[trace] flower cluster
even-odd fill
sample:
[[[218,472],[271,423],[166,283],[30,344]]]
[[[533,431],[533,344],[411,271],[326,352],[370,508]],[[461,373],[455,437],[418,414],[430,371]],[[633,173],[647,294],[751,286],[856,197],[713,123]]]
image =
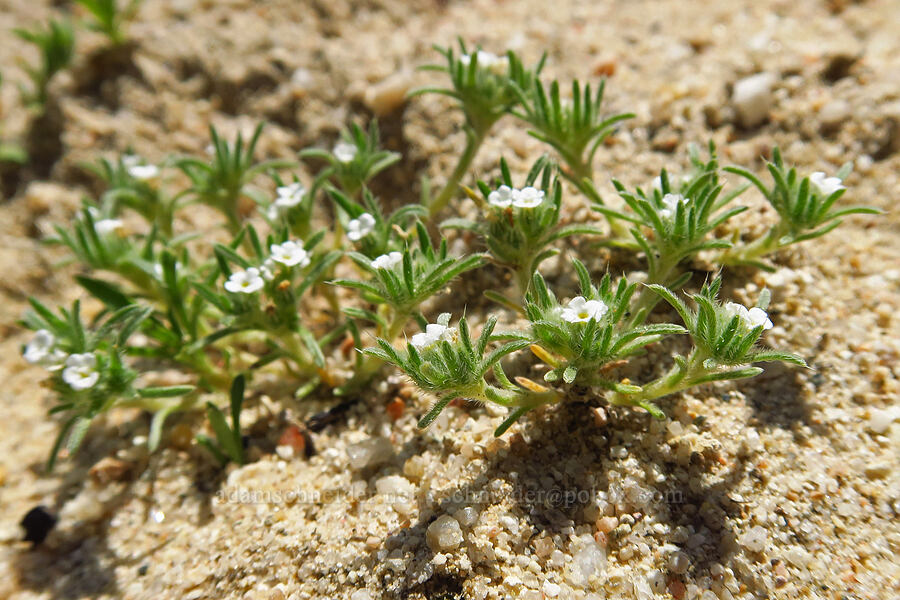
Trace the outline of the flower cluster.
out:
[[[349,221],[347,228],[347,237],[354,242],[359,241],[372,232],[375,228],[376,222],[374,217],[371,214],[363,213],[358,217]]]
[[[286,186],[279,186],[276,190],[277,197],[268,208],[266,215],[270,220],[274,221],[287,215],[289,211],[299,205],[303,200],[306,190],[302,183],[298,182],[294,182]]]
[[[270,256],[258,267],[249,267],[244,270],[231,273],[224,285],[226,291],[233,293],[253,294],[261,290],[265,286],[265,281],[273,279],[273,272],[276,262],[288,268],[295,267],[303,268],[310,264],[310,254],[305,248],[302,240],[289,240],[279,244],[270,245]]]
[[[32,364],[36,364],[44,367],[51,371],[56,371],[62,368],[67,356],[66,353],[57,347],[57,341],[54,335],[48,330],[44,329],[39,329],[35,334],[31,341],[27,345],[24,352],[24,357],[26,361]]]
[[[432,346],[439,341],[453,341],[457,334],[457,330],[444,324],[438,323],[427,324],[425,331],[413,335],[410,341],[411,345],[420,351],[424,350]]]
[[[749,309],[743,305],[733,302],[728,302],[724,304],[724,308],[727,313],[734,316],[738,316],[743,324],[750,329],[762,326],[764,330],[772,329],[773,324],[765,310],[758,307],[753,307]]]
[[[371,266],[376,269],[383,269],[390,270],[402,263],[403,259],[402,253],[398,251],[393,251],[389,253],[380,255],[371,261]]]
[[[49,371],[54,372],[62,370],[62,380],[76,391],[82,391],[95,386],[101,376],[97,368],[97,356],[92,352],[68,354],[58,347],[58,340],[49,330],[41,329],[36,332],[33,338],[26,346],[23,356],[27,362],[45,367]]]
[[[521,189],[515,189],[502,184],[499,188],[491,192],[488,196],[488,201],[490,205],[498,208],[504,209],[512,206],[518,208],[529,209],[534,208],[543,203],[545,196],[545,192],[532,186],[528,186]]]

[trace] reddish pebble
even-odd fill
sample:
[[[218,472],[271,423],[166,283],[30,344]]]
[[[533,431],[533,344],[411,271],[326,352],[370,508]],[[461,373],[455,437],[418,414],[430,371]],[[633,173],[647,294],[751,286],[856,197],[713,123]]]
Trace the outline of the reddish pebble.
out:
[[[386,405],[386,410],[391,419],[395,421],[402,417],[405,409],[405,403],[400,397],[396,397]]]
[[[676,579],[671,579],[668,584],[668,590],[674,599],[675,600],[680,600],[685,597],[686,591],[686,587],[680,580]]]
[[[289,446],[293,448],[295,456],[303,456],[305,452],[306,442],[304,435],[297,426],[291,425],[284,430],[278,441],[278,446]]]

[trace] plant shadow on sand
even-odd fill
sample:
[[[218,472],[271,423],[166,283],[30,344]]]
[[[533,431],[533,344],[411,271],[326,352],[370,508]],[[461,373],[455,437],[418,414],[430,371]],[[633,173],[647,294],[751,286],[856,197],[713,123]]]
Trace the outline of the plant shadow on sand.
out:
[[[435,568],[432,576],[423,577],[434,555],[425,542],[428,526],[438,517],[471,505],[480,513],[492,505],[504,505],[504,511],[525,522],[528,529],[510,548],[516,555],[535,555],[537,538],[549,538],[553,549],[567,550],[571,528],[587,524],[592,535],[596,530],[589,506],[601,491],[614,506],[621,526],[607,536],[606,555],[616,555],[623,547],[646,541],[652,552],[663,544],[674,544],[688,556],[694,574],[706,572],[712,564],[726,562],[738,549],[732,521],[748,508],[734,490],[746,479],[756,479],[755,460],[737,457],[727,462],[715,449],[693,450],[678,459],[678,452],[662,450],[668,444],[665,429],[653,434],[649,415],[626,409],[608,409],[609,423],[598,427],[588,403],[571,401],[528,418],[522,433],[509,435],[507,448],[486,456],[486,467],[468,484],[439,491],[435,509],[431,509],[420,499],[418,521],[386,538],[383,548],[389,552],[401,549],[406,564],[402,574],[385,585],[384,595],[391,598],[424,597],[460,598],[464,579]],[[495,583],[504,580],[503,565],[496,559],[477,558],[468,540],[463,542],[479,574],[487,574]],[[622,463],[632,456],[638,460],[637,468],[647,476],[637,485],[625,485],[626,469]],[[419,452],[421,442],[411,440],[398,454],[400,461]],[[665,534],[653,534],[649,523],[641,523],[652,516],[652,520],[665,526]],[[621,461],[610,458],[614,446],[625,446],[627,453]],[[687,539],[677,539],[676,530],[689,532]],[[620,529],[624,522],[631,522],[628,532]],[[671,572],[666,575],[670,581],[681,577]],[[795,404],[798,398],[784,398],[785,402]],[[800,388],[787,387],[794,394]]]
[[[46,542],[18,552],[13,561],[14,573],[21,588],[40,593],[49,593],[53,600],[66,600],[104,595],[118,596],[122,592],[116,585],[116,568],[126,567],[134,569],[135,576],[140,576],[155,552],[168,542],[164,540],[141,553],[119,556],[108,542],[113,516],[126,505],[137,499],[143,503],[142,518],[149,523],[156,506],[153,489],[159,471],[172,466],[173,460],[189,467],[188,476],[193,483],[191,494],[196,501],[196,512],[193,516],[193,524],[199,528],[212,519],[212,499],[225,479],[225,470],[205,451],[195,447],[187,460],[172,452],[145,455],[133,462],[128,462],[128,471],[116,480],[117,489],[113,495],[103,497],[102,507],[83,520],[52,530]],[[79,452],[57,464],[56,477],[59,482],[52,502],[47,508],[51,514],[59,515],[66,503],[80,494],[89,484],[92,469],[103,457],[112,457],[132,446],[132,439],[138,430],[145,431],[149,422],[148,414],[117,425],[106,422],[94,424]],[[44,476],[44,462],[30,465],[31,472]]]

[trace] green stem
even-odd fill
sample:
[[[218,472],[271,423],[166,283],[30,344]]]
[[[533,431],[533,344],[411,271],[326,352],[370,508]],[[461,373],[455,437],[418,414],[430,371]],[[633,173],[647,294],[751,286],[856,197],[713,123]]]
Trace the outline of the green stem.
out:
[[[665,396],[675,393],[693,386],[695,380],[710,373],[703,365],[708,356],[698,348],[694,348],[683,367],[677,363],[663,376],[643,386],[641,392],[634,394],[623,394],[615,391],[609,398],[610,404],[636,406],[642,403],[648,403]]]
[[[278,341],[287,355],[296,366],[299,372],[307,376],[314,376],[318,375],[314,362],[310,356],[308,351],[301,342],[297,333],[288,329],[269,333],[271,338]]]
[[[648,287],[644,286],[634,303],[631,312],[631,319],[628,324],[629,329],[642,325],[652,309],[660,301],[661,297]],[[678,264],[679,260],[665,259],[661,258],[655,269],[651,268],[645,284],[656,284],[666,286],[674,279],[672,272]]]
[[[433,221],[446,206],[456,193],[462,179],[467,172],[478,150],[484,141],[488,128],[480,132],[471,128],[467,129],[467,139],[465,148],[453,172],[439,195],[430,202],[429,208],[429,220]]]
[[[593,175],[591,167],[585,163],[570,161],[566,161],[571,173],[563,173],[583,195],[589,198],[595,198],[599,200],[599,194],[595,189],[591,189],[586,181],[593,183]],[[623,245],[629,247],[634,247],[634,241],[629,232],[628,223],[608,215],[604,215],[610,228],[610,239],[608,243],[612,245]]]
[[[741,246],[736,246],[723,250],[716,259],[717,263],[730,266],[743,265],[755,262],[766,255],[776,251],[781,247],[780,240],[786,232],[781,222],[771,228],[767,234],[759,238],[748,244]]]

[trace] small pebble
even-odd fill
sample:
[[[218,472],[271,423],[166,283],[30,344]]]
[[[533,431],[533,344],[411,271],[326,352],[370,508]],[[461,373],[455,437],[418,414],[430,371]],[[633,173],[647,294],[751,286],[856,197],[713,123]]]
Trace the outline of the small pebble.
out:
[[[767,541],[767,533],[766,529],[760,526],[755,526],[739,537],[739,544],[749,551],[755,553],[762,552],[765,548]]]
[[[384,116],[392,113],[399,109],[407,101],[407,93],[412,85],[412,79],[409,71],[401,71],[386,78],[380,82],[368,88],[365,93],[364,102],[377,116]]]
[[[542,586],[542,590],[545,595],[550,598],[554,598],[558,596],[561,589],[559,585],[546,580]]]
[[[444,515],[439,517],[429,525],[426,531],[426,540],[430,549],[435,552],[451,550],[457,547],[463,540],[463,533],[457,520],[448,515]]]
[[[752,128],[761,124],[767,119],[773,104],[772,88],[775,82],[775,76],[770,73],[760,73],[737,81],[734,86],[732,96],[732,102],[736,110],[739,124],[745,128]]]
[[[357,470],[382,464],[388,461],[393,454],[393,447],[388,439],[379,437],[373,437],[347,447],[347,452],[351,468]]]

